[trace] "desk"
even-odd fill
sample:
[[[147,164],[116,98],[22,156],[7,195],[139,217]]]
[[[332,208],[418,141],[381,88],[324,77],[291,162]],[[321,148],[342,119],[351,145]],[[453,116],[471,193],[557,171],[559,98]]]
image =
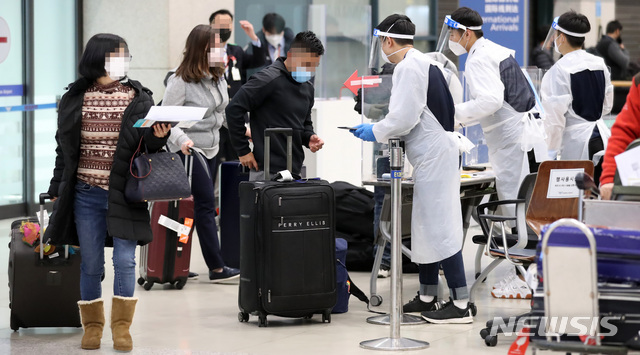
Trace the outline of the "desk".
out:
[[[463,224],[463,245],[470,224],[470,220],[474,210],[485,195],[492,195],[496,193],[495,184],[495,177],[492,171],[487,171],[478,173],[466,172],[463,174],[474,175],[478,175],[473,177],[461,179],[460,194]],[[375,238],[378,249],[376,253],[374,264],[370,279],[370,300],[372,306],[379,306],[382,302],[382,297],[377,294],[377,274],[381,264],[384,248],[387,241],[391,242],[391,208],[388,208],[390,189],[390,180],[364,180],[363,185],[370,186],[385,187],[385,197],[380,218],[380,235]],[[408,205],[412,205],[412,198],[404,198],[412,194],[414,184],[413,181],[401,181],[403,209]],[[410,234],[410,224],[411,216],[403,215],[401,223],[403,225],[402,233],[404,239]],[[411,258],[411,251],[403,245],[401,250],[407,257]],[[442,298],[443,293],[443,289],[439,287],[439,297]]]
[[[484,196],[488,195],[492,195],[496,193],[495,184],[495,177],[490,170],[485,172],[477,173],[479,176],[461,179],[460,194],[463,223],[463,238],[466,238],[466,233],[469,227],[471,218],[474,208],[478,206]],[[390,180],[366,180],[361,183],[366,186],[371,186],[386,187],[385,195],[390,194]],[[402,181],[402,190],[412,190],[414,185],[413,181]]]

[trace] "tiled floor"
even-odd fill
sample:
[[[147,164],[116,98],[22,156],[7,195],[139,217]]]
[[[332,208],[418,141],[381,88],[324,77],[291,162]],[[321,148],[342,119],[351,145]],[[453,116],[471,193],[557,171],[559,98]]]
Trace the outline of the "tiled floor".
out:
[[[252,317],[249,323],[239,323],[237,319],[237,284],[229,285],[210,284],[206,276],[190,282],[181,290],[156,285],[149,292],[137,285],[136,294],[140,299],[132,327],[135,354],[369,354],[379,353],[358,347],[361,341],[389,336],[390,327],[369,324],[365,321],[372,313],[367,312],[365,305],[352,296],[349,313],[333,315],[331,324],[321,322],[321,316],[316,316],[311,320],[289,319],[270,317],[268,328],[258,328],[256,317]],[[527,300],[499,300],[491,298],[487,286],[496,282],[506,271],[505,265],[500,266],[478,293],[478,313],[473,324],[463,325],[432,325],[402,326],[402,336],[430,342],[429,349],[412,353],[440,354],[505,354],[515,337],[502,337],[495,348],[487,348],[478,334],[487,320],[496,316],[508,316],[523,313],[530,307]],[[105,329],[101,350],[83,352],[79,346],[82,330],[58,328],[23,329],[14,333],[9,327],[8,288],[0,296],[0,325],[0,354],[114,354],[110,330]],[[110,249],[107,253],[107,274],[103,285],[109,311],[113,274]],[[404,276],[404,300],[409,300],[414,296],[418,286],[417,274]],[[204,276],[208,273],[195,237],[192,269]],[[472,280],[475,246],[470,243],[465,246],[464,251],[468,280]],[[385,300],[378,310],[387,311],[390,303],[389,278],[379,281],[379,290]],[[368,274],[363,272],[351,273],[352,279],[368,294]],[[0,237],[0,246],[7,245],[10,220],[0,221]],[[7,265],[8,248],[0,247],[0,265]],[[7,285],[7,272],[1,272],[0,284]],[[479,231],[476,226],[469,231],[470,236]],[[46,294],[42,298],[46,303]]]

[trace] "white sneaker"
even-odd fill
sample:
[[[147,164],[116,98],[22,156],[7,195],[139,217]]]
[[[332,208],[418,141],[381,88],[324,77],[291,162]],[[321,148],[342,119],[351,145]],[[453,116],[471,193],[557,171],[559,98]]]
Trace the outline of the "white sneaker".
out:
[[[386,278],[390,277],[390,270],[388,269],[379,268],[377,278]]]
[[[498,289],[503,288],[514,280],[515,277],[516,279],[516,274],[514,273],[509,273],[504,279],[493,285],[492,289]]]
[[[491,293],[493,297],[497,298],[508,299],[531,299],[532,295],[531,291],[527,284],[523,281],[517,277],[502,288],[498,288],[494,289]]]

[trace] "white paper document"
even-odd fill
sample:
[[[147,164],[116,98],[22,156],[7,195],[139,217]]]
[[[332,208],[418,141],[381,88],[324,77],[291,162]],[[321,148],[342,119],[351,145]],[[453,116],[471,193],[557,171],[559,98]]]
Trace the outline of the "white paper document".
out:
[[[206,107],[174,106],[152,106],[145,118],[137,121],[134,125],[134,127],[143,128],[150,127],[157,122],[170,123],[175,126],[186,128],[190,127],[194,124],[202,119],[207,111]],[[179,123],[176,125],[173,123]]]
[[[577,169],[551,169],[547,194],[547,198],[551,199],[566,198],[576,198],[579,196],[580,192],[576,185],[575,178],[579,172],[584,172],[584,169],[581,168]]]
[[[640,186],[640,147],[636,147],[615,156],[616,165],[623,186]]]

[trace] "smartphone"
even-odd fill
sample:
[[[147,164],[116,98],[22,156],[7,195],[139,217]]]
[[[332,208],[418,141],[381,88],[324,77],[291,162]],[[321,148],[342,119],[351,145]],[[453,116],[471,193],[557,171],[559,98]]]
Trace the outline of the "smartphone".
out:
[[[348,130],[351,132],[356,131],[356,128],[352,127],[342,126],[336,128]]]

